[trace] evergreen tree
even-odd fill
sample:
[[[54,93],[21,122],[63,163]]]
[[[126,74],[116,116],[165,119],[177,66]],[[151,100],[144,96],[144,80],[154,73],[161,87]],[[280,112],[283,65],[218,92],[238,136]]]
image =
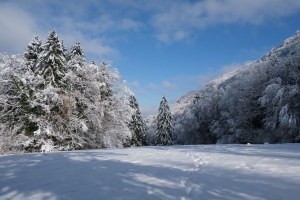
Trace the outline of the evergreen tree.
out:
[[[65,65],[66,61],[64,55],[64,50],[55,30],[49,34],[49,35],[46,42],[43,46],[43,50],[39,56],[37,66],[37,73],[42,76],[45,80],[44,86],[48,85],[52,85],[54,87],[60,87],[64,85],[62,81],[63,78],[65,74]]]
[[[137,100],[136,100],[135,96],[131,95],[129,98],[129,105],[134,111],[134,113],[130,122],[128,125],[130,129],[132,134],[131,145],[136,146],[143,146],[147,145],[146,138],[146,131],[145,124],[142,117]]]
[[[92,62],[91,60],[90,64],[95,65],[96,65],[96,63],[94,59],[92,59]]]
[[[132,109],[136,109],[140,107],[139,106],[136,98],[134,95],[130,95],[129,98],[129,105]]]
[[[27,68],[32,70],[33,72],[35,69],[35,68],[39,54],[42,52],[42,46],[41,48],[42,43],[41,40],[38,39],[38,36],[35,36],[32,40],[28,45],[24,54],[24,56],[26,59],[27,60],[26,65]]]
[[[173,127],[171,114],[169,106],[165,96],[161,100],[158,112],[157,121],[156,141],[156,145],[164,146],[173,144]]]
[[[109,71],[108,67],[109,67],[105,61],[102,61],[102,63],[100,67],[101,79],[100,81],[102,82],[101,91],[101,96],[102,100],[107,101],[111,101],[113,96],[114,96],[113,86],[112,86],[110,78]]]
[[[85,61],[84,56],[85,58],[83,50],[81,47],[79,42],[78,42],[73,46],[72,46],[68,55],[68,58],[71,64],[72,65],[79,64],[80,68],[81,67],[83,66]]]
[[[61,43],[63,51],[63,54],[66,60],[68,61],[69,59],[69,52],[67,48],[65,46],[63,41],[62,39]]]

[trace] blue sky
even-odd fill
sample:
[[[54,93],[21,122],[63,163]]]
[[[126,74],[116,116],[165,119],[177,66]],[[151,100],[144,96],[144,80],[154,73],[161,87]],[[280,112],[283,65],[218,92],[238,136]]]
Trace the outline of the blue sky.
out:
[[[160,100],[164,94],[171,105],[183,95],[192,90],[198,90],[202,88],[211,80],[225,73],[238,68],[249,62],[259,59],[272,48],[277,46],[285,39],[294,35],[296,31],[300,29],[300,0],[204,0],[200,1],[190,0],[107,0],[103,1],[87,0],[83,1],[71,0],[66,1],[56,0],[47,1],[43,0],[0,0],[0,52],[15,54],[23,53],[25,48],[35,34],[45,41],[49,32],[55,29],[68,48],[79,40],[85,52],[87,62],[94,58],[98,64],[105,59],[113,68],[117,68],[127,84],[136,95],[144,115],[156,113]]]

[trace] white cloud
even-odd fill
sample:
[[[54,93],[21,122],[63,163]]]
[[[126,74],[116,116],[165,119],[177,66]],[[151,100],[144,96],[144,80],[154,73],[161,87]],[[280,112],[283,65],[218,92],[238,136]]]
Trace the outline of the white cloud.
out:
[[[127,83],[126,85],[136,94],[141,94],[141,95],[145,94],[144,89],[143,91],[140,87],[140,85],[138,81],[134,81],[131,83]]]
[[[94,40],[87,47],[86,52],[92,51],[98,54],[116,54],[117,51],[111,47],[109,42],[126,37],[127,32],[154,29],[154,36],[159,40],[168,43],[194,38],[195,36],[194,32],[201,29],[218,24],[261,24],[267,22],[272,22],[272,20],[291,15],[300,10],[300,0],[255,0],[246,0],[242,1],[238,0],[204,0],[200,1],[176,0],[166,0],[162,1],[158,0],[147,1],[141,0],[129,0],[125,2],[117,0],[106,1],[108,2],[90,0],[84,1],[76,1],[72,4],[65,1],[32,1],[26,0],[22,1],[12,0],[11,3],[0,3],[0,23],[1,27],[0,38],[0,50],[9,48],[15,51],[21,49],[20,44],[27,44],[35,34],[45,35],[45,30],[50,31],[55,28],[59,32],[66,32],[66,35],[72,36],[74,31],[81,34],[81,38],[79,38],[82,42]],[[99,35],[104,38],[100,40]],[[62,38],[67,41],[69,38]]]
[[[119,25],[115,26],[122,30],[131,30],[138,31],[144,26],[143,23],[136,21],[132,20],[134,19],[124,18],[126,19],[122,19]]]
[[[103,33],[113,31],[137,31],[141,30],[144,26],[145,25],[141,22],[128,18],[118,18],[118,16],[112,16],[108,14],[103,14],[90,21],[84,21],[74,22],[76,23],[74,25],[78,28],[82,30],[91,32],[95,34]]]
[[[173,83],[171,83],[168,81],[163,81],[163,83],[162,83],[164,88],[169,89],[176,89],[177,87],[177,85]]]
[[[134,88],[138,88],[140,86],[138,81],[134,81],[131,83],[127,83],[128,86]]]
[[[31,40],[37,33],[37,28],[35,20],[27,13],[18,7],[8,3],[0,3],[0,25],[1,29],[0,34],[0,52],[7,52],[11,54],[21,54],[25,52],[27,45]]]
[[[228,24],[237,23],[241,24],[248,23],[257,25],[265,22],[269,22],[274,19],[291,15],[300,10],[300,0],[288,0],[284,1],[280,0],[258,0],[260,1],[246,0],[242,1],[238,0],[204,0],[202,1],[197,1],[193,2],[185,1],[171,1],[163,11],[157,11],[152,17],[152,24],[155,28],[157,32],[156,37],[163,42],[169,42],[181,40],[187,38],[188,33],[196,29],[201,29],[218,24]]]
[[[24,53],[25,49],[27,45],[35,35],[39,35],[39,37],[43,42],[46,40],[48,33],[54,29],[57,30],[59,36],[64,42],[68,49],[78,41],[80,41],[85,54],[95,58],[103,59],[107,59],[118,56],[119,52],[110,46],[109,36],[103,34],[99,37],[100,33],[99,32],[113,29],[124,30],[138,30],[142,25],[130,19],[126,18],[115,21],[109,18],[105,18],[105,14],[101,23],[94,23],[94,21],[83,21],[82,17],[86,15],[84,9],[76,9],[79,11],[75,13],[71,10],[72,6],[66,6],[66,9],[57,10],[54,12],[61,12],[57,15],[53,15],[54,7],[58,6],[62,7],[63,2],[50,2],[42,3],[37,1],[37,7],[40,7],[37,11],[32,9],[32,2],[19,2],[13,1],[14,3],[0,3],[0,25],[1,29],[0,34],[0,52],[8,52],[9,54]]]
[[[150,83],[149,85],[148,83],[148,88],[154,90],[158,89],[158,86],[152,83]]]

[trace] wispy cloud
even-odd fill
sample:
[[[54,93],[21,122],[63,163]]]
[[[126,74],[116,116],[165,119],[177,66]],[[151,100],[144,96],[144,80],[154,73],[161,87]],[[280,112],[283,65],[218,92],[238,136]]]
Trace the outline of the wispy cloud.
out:
[[[146,30],[151,32],[159,41],[170,43],[193,38],[196,32],[203,29],[220,24],[243,24],[248,23],[258,25],[267,22],[271,22],[275,19],[291,15],[300,10],[300,0],[264,0],[256,1],[246,0],[242,1],[236,0],[207,0],[199,1],[177,0],[167,0],[163,1],[155,0],[150,1],[138,0],[129,0],[125,3],[117,0],[107,1],[97,1],[91,0],[83,1],[72,1],[75,3],[71,3],[64,1],[48,1],[26,0],[22,1],[12,0],[10,3],[0,2],[0,17],[1,32],[0,32],[2,48],[8,49],[3,44],[11,46],[10,49],[19,50],[21,45],[9,45],[16,44],[28,43],[34,34],[45,35],[45,30],[50,31],[54,28],[71,36],[74,32],[80,35],[81,42],[94,40],[92,44],[87,45],[86,53],[92,51],[96,53],[109,54],[118,52],[107,42],[117,39],[122,39],[126,33]],[[99,35],[102,35],[103,40],[99,40]],[[15,38],[14,42],[10,39]],[[98,46],[99,50],[95,52]],[[66,41],[70,39],[65,38]]]
[[[127,83],[127,86],[134,88],[138,88],[140,85],[138,81],[134,81],[130,83]]]
[[[170,83],[169,81],[163,81],[162,85],[163,85],[164,88],[169,89],[176,89],[177,87],[178,86],[174,83]]]
[[[164,11],[159,11],[152,16],[152,24],[156,30],[156,37],[163,42],[171,42],[181,40],[187,38],[190,34],[190,32],[219,24],[231,24],[235,23],[242,24],[248,23],[258,25],[267,22],[271,22],[273,18],[278,18],[288,16],[300,10],[300,1],[296,0],[289,0],[285,1],[279,0],[266,0],[254,1],[248,0],[244,1],[234,0],[205,0],[201,1],[175,1],[169,2],[169,4]]]
[[[159,87],[155,84],[151,83],[150,84],[149,83],[147,87],[152,90],[157,90],[158,88]]]
[[[126,17],[115,16],[113,17],[105,12],[95,12],[100,14],[89,20],[90,14],[85,12],[86,5],[83,5],[79,2],[75,10],[73,4],[66,6],[64,2],[54,1],[41,3],[40,1],[11,1],[11,3],[6,3],[0,2],[0,24],[1,28],[0,35],[0,52],[6,51],[13,54],[18,53],[23,53],[27,45],[35,35],[39,35],[40,39],[45,41],[49,31],[57,30],[60,38],[64,40],[65,45],[69,48],[78,41],[80,41],[83,48],[84,52],[92,57],[97,57],[107,59],[118,56],[119,54],[118,50],[114,49],[111,44],[112,38],[109,34],[104,34],[105,32],[112,31],[138,31],[143,27],[142,23]],[[93,3],[92,0],[90,6],[95,6],[95,8],[103,9],[97,2]],[[34,10],[32,4],[35,2],[39,10]],[[64,9],[56,10],[57,7],[64,7]],[[60,12],[56,14],[55,12]]]
[[[130,83],[126,83],[126,84],[135,94],[139,94],[141,95],[145,94],[144,90],[140,88],[140,85],[138,81],[134,81]]]
[[[124,18],[126,19],[122,19],[120,22],[119,26],[116,26],[120,28],[118,29],[125,30],[131,30],[138,31],[142,28],[144,27],[143,23],[133,20],[134,19]]]
[[[27,13],[21,9],[14,5],[9,3],[0,3],[0,25],[1,29],[0,34],[0,52],[7,52],[16,54],[17,53],[24,53],[25,49],[27,45],[35,35],[37,30],[37,25],[34,19]],[[22,45],[19,44],[24,44]]]

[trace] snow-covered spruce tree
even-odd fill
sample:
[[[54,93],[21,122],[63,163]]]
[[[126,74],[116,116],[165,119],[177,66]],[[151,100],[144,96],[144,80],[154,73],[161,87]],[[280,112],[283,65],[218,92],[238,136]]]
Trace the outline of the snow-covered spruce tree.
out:
[[[65,41],[61,40],[61,44],[63,52],[63,55],[68,62],[69,59],[69,52],[65,45],[64,46],[64,42]]]
[[[85,62],[83,49],[81,47],[79,42],[76,42],[78,43],[74,43],[76,44],[72,46],[69,52],[68,56],[68,60],[70,64],[74,66],[74,65],[78,64],[80,68],[81,67],[83,66]]]
[[[94,59],[91,59],[93,60],[89,63],[93,65],[97,65]]]
[[[113,96],[114,93],[112,84],[111,83],[109,71],[109,67],[105,61],[102,61],[100,68],[100,72],[102,76],[101,81],[103,84],[102,83],[101,93],[101,97],[103,101],[110,101]],[[108,108],[111,105],[107,105]]]
[[[132,134],[131,145],[134,146],[143,146],[147,145],[146,138],[146,129],[144,121],[141,114],[137,100],[134,95],[130,95],[129,100],[129,106],[133,109],[133,113],[134,112],[128,125],[130,129]]]
[[[27,68],[32,69],[30,70],[35,71],[35,69],[37,61],[39,55],[42,51],[42,44],[41,40],[39,40],[38,36],[35,36],[32,40],[28,45],[26,49],[26,53],[25,51],[24,56],[25,57],[27,61],[26,64]]]
[[[57,88],[62,86],[65,85],[62,80],[65,74],[66,68],[66,60],[64,56],[64,51],[63,47],[55,30],[49,34],[49,35],[45,44],[42,46],[43,50],[39,55],[38,59],[36,72],[41,76],[44,78],[45,82],[43,83],[43,87],[46,88],[47,84]]]
[[[158,112],[157,121],[156,141],[156,145],[162,146],[166,146],[174,144],[173,143],[173,127],[172,118],[169,106],[165,96],[161,100]]]

